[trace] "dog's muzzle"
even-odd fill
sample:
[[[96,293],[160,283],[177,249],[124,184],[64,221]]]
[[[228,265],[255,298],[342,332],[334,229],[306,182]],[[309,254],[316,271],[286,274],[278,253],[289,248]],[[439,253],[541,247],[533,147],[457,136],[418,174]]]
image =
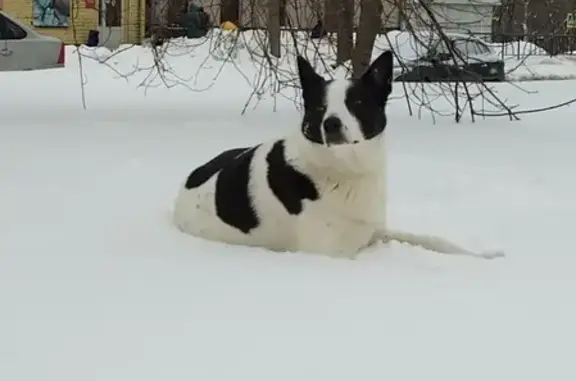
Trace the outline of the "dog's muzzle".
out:
[[[357,143],[357,141],[349,142],[345,134],[345,130],[344,126],[342,122],[338,117],[334,116],[330,116],[324,120],[322,128],[323,128],[324,142],[327,146],[336,145],[350,144]]]

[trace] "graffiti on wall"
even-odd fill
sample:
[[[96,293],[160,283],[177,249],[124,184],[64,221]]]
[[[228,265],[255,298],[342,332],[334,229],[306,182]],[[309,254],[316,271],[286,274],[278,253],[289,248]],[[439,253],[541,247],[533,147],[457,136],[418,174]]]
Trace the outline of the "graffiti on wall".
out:
[[[69,27],[70,9],[70,0],[33,0],[32,4],[33,10],[33,25],[36,27]]]

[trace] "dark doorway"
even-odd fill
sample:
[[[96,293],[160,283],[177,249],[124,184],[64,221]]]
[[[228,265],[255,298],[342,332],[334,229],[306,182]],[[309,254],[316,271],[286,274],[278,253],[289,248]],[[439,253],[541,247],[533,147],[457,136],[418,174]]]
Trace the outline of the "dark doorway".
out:
[[[229,21],[239,26],[239,0],[221,0],[220,19],[220,23],[227,21]]]

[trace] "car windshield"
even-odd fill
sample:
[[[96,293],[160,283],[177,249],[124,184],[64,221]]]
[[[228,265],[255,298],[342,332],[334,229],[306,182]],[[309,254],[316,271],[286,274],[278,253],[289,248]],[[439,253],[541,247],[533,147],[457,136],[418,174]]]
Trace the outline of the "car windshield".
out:
[[[489,53],[490,51],[486,46],[479,42],[472,40],[465,40],[456,40],[454,43],[454,48],[464,55],[470,56]]]
[[[442,41],[436,41],[432,43],[431,43],[429,48],[428,51],[428,55],[431,56],[435,56],[447,54],[450,54],[450,51],[446,45],[446,43]]]

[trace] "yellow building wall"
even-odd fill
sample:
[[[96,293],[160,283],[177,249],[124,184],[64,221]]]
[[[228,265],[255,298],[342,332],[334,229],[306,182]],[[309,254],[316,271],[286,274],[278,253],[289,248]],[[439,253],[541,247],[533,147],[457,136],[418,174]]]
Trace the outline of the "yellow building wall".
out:
[[[146,0],[124,0],[122,16],[122,25],[124,25],[124,43],[141,43],[144,37],[145,32],[146,12]]]
[[[97,30],[99,23],[99,13],[97,9],[85,8],[85,0],[70,0],[71,6],[71,14],[69,20],[69,26],[60,28],[49,28],[45,27],[37,28],[33,27],[33,0],[0,0],[2,3],[2,10],[9,14],[13,15],[21,21],[29,25],[42,34],[52,36],[61,39],[67,44],[82,44],[86,42],[89,30],[93,29]],[[123,0],[122,20],[123,32],[123,43],[140,43],[144,37],[145,17],[145,0]]]

